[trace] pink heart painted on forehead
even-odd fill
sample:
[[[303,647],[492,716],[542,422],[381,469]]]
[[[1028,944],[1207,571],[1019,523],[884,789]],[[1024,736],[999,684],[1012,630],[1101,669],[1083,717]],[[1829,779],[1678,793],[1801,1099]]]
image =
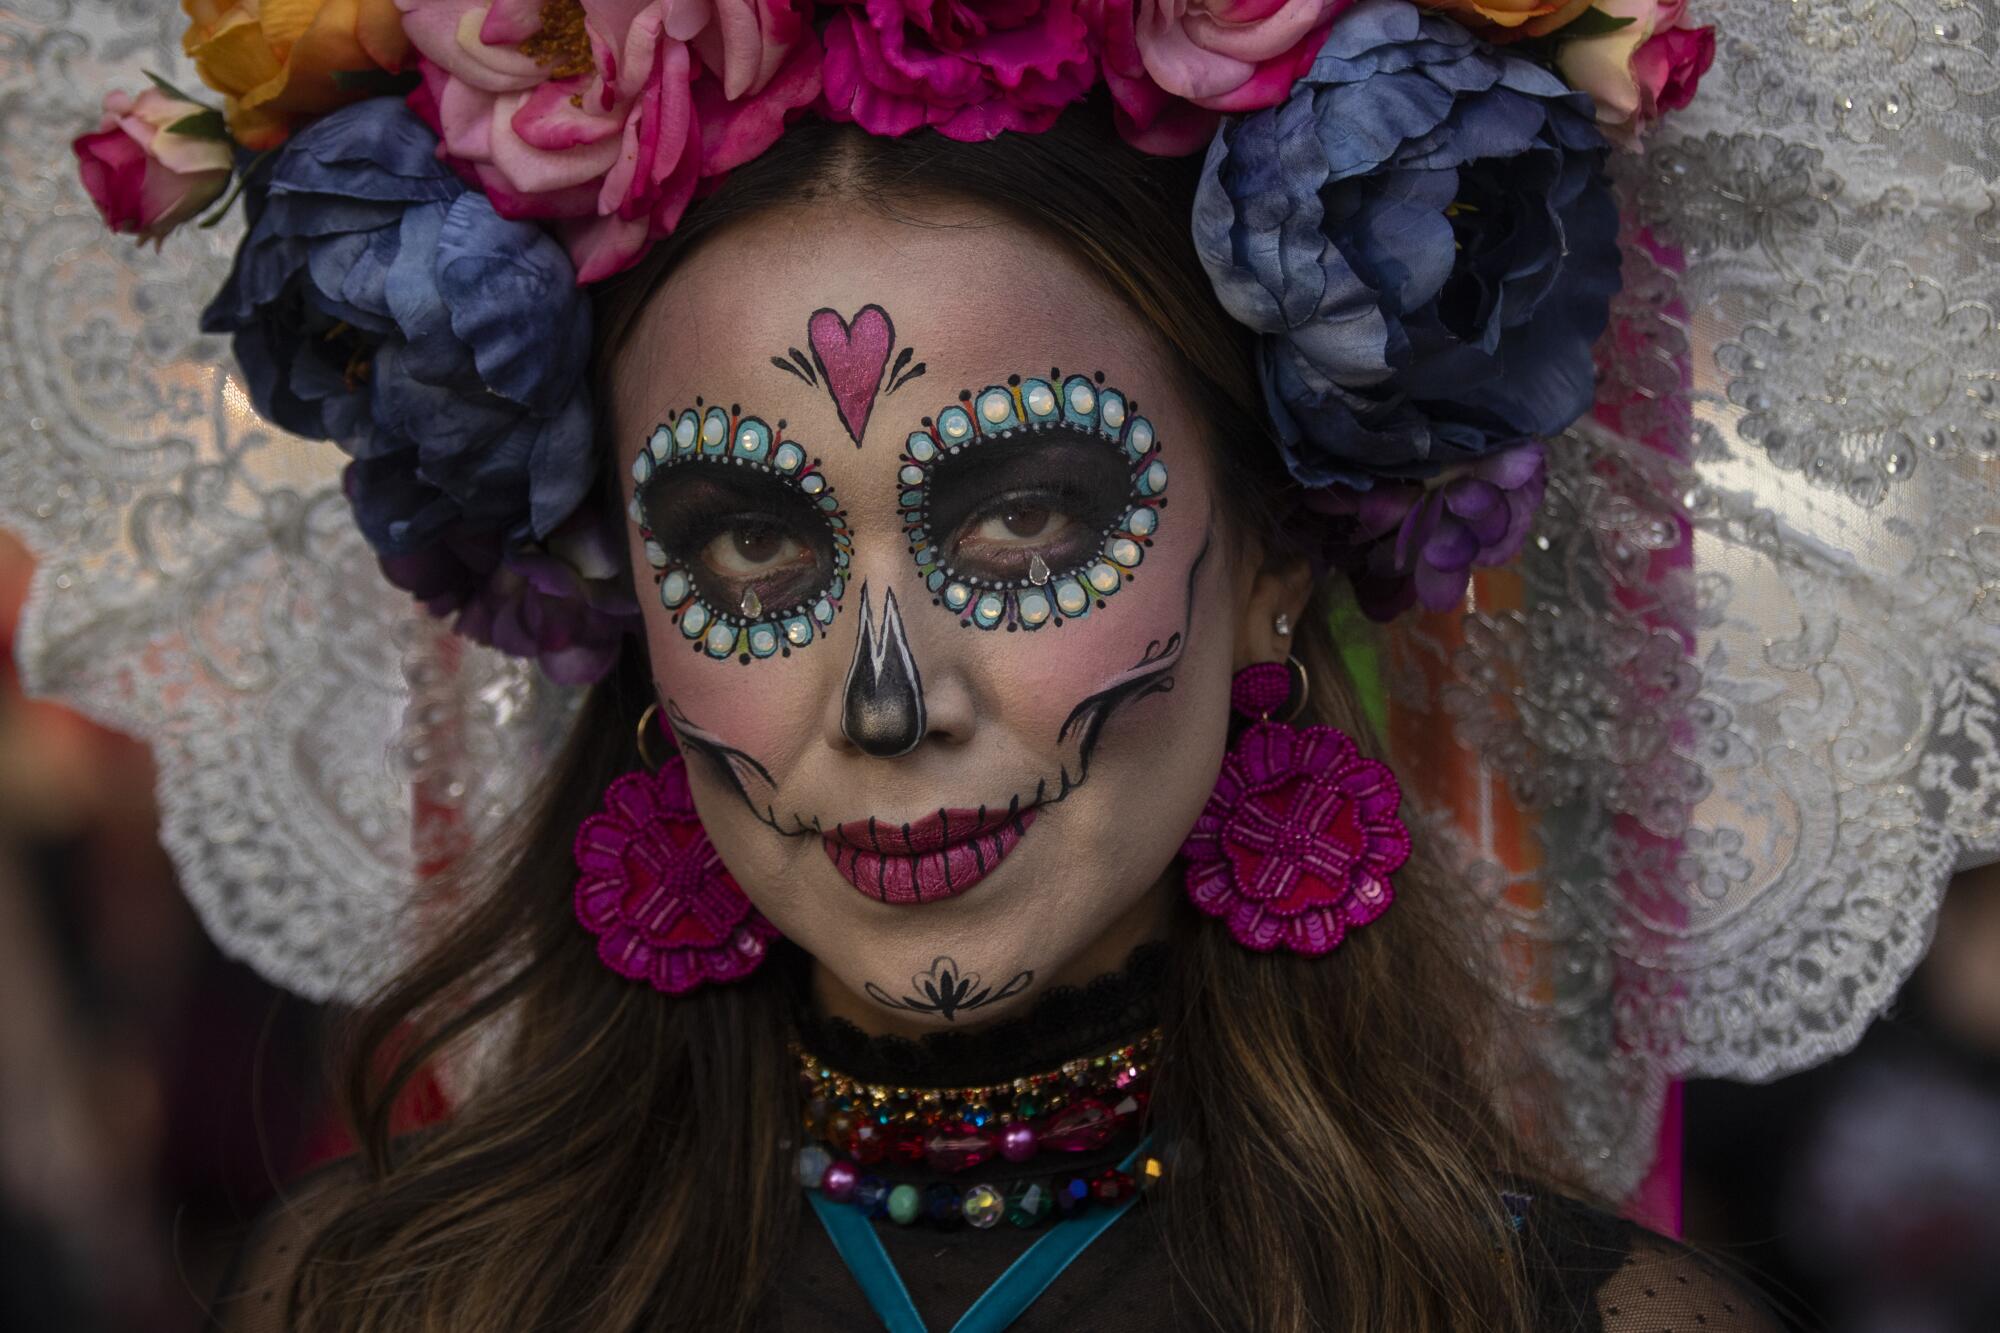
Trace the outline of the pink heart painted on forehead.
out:
[[[871,304],[858,311],[850,324],[833,309],[821,309],[811,316],[808,328],[810,346],[819,369],[850,437],[859,446],[894,343],[894,329],[884,309]]]

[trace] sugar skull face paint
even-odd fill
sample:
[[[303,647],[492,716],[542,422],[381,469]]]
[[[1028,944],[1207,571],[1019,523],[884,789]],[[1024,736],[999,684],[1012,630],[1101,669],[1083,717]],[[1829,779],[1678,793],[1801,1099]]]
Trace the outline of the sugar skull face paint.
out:
[[[806,647],[832,623],[845,591],[852,555],[852,533],[819,463],[801,442],[785,438],[783,420],[775,428],[735,407],[707,406],[697,397],[696,405],[657,425],[635,456],[631,471],[635,486],[629,509],[657,585],[659,601],[685,639],[710,658],[752,662]]]
[[[981,630],[1034,631],[1085,617],[1132,580],[1160,524],[1168,477],[1154,427],[1118,389],[1103,387],[1104,376],[1065,375],[1053,368],[1047,379],[1012,376],[941,410],[908,436],[899,469],[900,501],[912,556],[934,602]]]
[[[765,608],[797,603],[845,557],[839,615],[815,625],[808,650],[779,651],[745,669],[697,651],[665,602],[645,606],[649,664],[663,709],[680,739],[702,824],[734,877],[765,917],[814,959],[823,1000],[846,1017],[910,1030],[999,1019],[1042,991],[1120,964],[1133,943],[1161,932],[1177,891],[1174,857],[1209,793],[1225,741],[1237,611],[1255,574],[1217,516],[1204,421],[1190,405],[1185,372],[1148,323],[1058,245],[992,214],[942,215],[944,226],[910,225],[854,209],[754,216],[712,236],[668,274],[611,366],[612,421],[634,448],[666,411],[670,437],[697,391],[711,404],[740,401],[781,440],[821,443],[805,459],[839,501],[824,511],[787,478],[724,460],[642,464],[632,487],[653,532],[687,531],[681,542],[632,540],[635,568],[662,554],[718,612],[753,586]],[[803,338],[816,313],[831,310],[865,343],[871,306],[922,359],[888,353],[864,420],[844,410]],[[998,616],[946,603],[945,588],[974,581],[1001,601]],[[921,384],[954,385],[937,398],[888,393],[922,363]],[[958,297],[971,273],[1010,275],[981,287],[976,319]],[[678,489],[723,478],[773,487],[753,494]],[[746,512],[781,532],[763,540],[737,530]],[[951,985],[917,987],[941,959],[951,959]],[[1057,596],[1069,579],[1091,595],[1065,610]],[[1118,575],[1100,591],[1088,575],[1099,564]],[[853,425],[861,447],[833,444]]]

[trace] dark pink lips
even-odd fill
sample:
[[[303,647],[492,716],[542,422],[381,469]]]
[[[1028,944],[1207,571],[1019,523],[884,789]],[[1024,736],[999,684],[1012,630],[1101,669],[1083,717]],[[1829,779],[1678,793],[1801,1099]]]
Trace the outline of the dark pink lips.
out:
[[[969,889],[991,872],[1019,841],[1038,814],[1034,808],[991,811],[983,807],[977,810],[943,809],[912,823],[888,823],[872,818],[839,825],[823,837],[823,847],[837,870],[864,895],[891,904],[921,903],[953,897]]]

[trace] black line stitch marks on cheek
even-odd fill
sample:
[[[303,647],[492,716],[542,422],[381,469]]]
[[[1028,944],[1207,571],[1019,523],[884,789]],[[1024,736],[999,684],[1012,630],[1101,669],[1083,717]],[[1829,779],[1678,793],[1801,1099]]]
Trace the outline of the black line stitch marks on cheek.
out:
[[[964,971],[949,955],[935,958],[929,970],[911,977],[909,994],[896,998],[874,981],[864,982],[864,991],[876,1002],[892,1010],[938,1016],[949,1022],[955,1021],[956,1015],[1012,998],[1033,983],[1033,970],[1022,970],[997,990],[982,986],[980,974]]]

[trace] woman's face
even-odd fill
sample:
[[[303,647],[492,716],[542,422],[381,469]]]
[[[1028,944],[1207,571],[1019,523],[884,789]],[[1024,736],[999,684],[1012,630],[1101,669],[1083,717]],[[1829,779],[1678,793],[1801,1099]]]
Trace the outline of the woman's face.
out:
[[[927,227],[883,219],[866,209],[820,204],[735,225],[687,258],[651,301],[613,366],[613,412],[631,517],[630,544],[661,711],[681,745],[705,830],[753,904],[819,962],[820,993],[834,1009],[879,1027],[930,1027],[996,1018],[1045,988],[1122,963],[1124,950],[1162,929],[1170,865],[1204,802],[1225,742],[1228,683],[1254,581],[1217,515],[1201,431],[1162,343],[1069,253],[1023,228],[962,207],[938,205]]]

